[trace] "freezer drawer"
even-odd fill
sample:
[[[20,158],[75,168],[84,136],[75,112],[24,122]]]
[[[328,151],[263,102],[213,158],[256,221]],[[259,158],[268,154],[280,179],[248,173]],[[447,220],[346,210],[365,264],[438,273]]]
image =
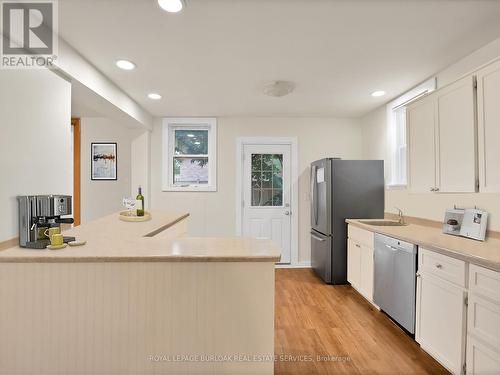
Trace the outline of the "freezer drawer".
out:
[[[331,283],[331,272],[332,258],[331,260],[332,252],[332,239],[330,236],[326,236],[313,230],[311,232],[311,265],[316,274],[323,279],[326,283]]]

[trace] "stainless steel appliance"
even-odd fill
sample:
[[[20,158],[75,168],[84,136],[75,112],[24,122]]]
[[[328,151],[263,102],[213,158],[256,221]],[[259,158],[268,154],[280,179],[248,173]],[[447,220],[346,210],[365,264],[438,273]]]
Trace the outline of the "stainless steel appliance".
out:
[[[347,284],[347,225],[344,219],[351,218],[363,218],[372,219],[384,217],[384,171],[383,160],[344,160],[333,158],[326,158],[311,163],[311,263],[314,270],[325,282],[333,284]]]
[[[412,244],[379,234],[375,234],[374,273],[374,302],[395,321],[413,335],[415,332],[415,314],[416,292],[417,250],[417,246]]]
[[[73,218],[63,218],[62,216],[72,215],[72,197],[65,195],[33,195],[31,196],[18,196],[19,220],[19,245],[22,247],[38,249],[43,249],[51,242],[44,233],[47,228],[56,227],[60,227],[61,223],[71,224],[74,222]],[[65,242],[75,241],[75,237],[64,237]]]

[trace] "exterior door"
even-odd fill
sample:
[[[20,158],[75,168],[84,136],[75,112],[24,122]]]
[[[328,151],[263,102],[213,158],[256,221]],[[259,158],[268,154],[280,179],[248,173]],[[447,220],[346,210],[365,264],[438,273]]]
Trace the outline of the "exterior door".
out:
[[[252,143],[243,146],[244,159],[243,174],[243,205],[242,234],[249,237],[271,239],[281,248],[282,254],[280,263],[291,263],[291,215],[296,213],[291,212],[291,145],[285,144],[274,145],[270,144],[257,145]]]

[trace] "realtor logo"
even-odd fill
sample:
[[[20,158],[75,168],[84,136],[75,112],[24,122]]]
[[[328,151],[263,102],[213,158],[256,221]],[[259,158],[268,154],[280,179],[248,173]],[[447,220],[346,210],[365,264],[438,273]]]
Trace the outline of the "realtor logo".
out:
[[[4,68],[30,68],[51,67],[55,58],[57,43],[57,3],[53,1],[42,1],[32,0],[28,2],[20,1],[3,1],[1,7],[2,11],[2,15],[1,19],[2,23],[2,51],[1,66]]]

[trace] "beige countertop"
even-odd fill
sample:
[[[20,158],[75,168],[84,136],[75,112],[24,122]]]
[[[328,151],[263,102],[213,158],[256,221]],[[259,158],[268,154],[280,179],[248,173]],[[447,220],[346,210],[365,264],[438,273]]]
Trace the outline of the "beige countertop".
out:
[[[153,262],[157,261],[210,262],[277,262],[281,256],[279,248],[270,240],[263,240],[240,237],[214,238],[197,238],[169,236],[156,237],[155,235],[185,220],[190,215],[186,213],[171,213],[159,211],[151,211],[152,220],[144,222],[126,222],[119,220],[117,213],[87,223],[63,232],[65,236],[75,236],[77,240],[86,240],[88,244],[78,247],[67,247],[60,250],[41,250],[27,249],[16,246],[0,252],[0,262]]]
[[[358,220],[352,219],[347,219],[346,222],[350,224],[369,231],[400,239],[437,252],[481,266],[500,272],[500,239],[490,238],[483,242],[450,235],[443,234],[440,228],[413,224],[402,226],[376,226],[364,224]]]

